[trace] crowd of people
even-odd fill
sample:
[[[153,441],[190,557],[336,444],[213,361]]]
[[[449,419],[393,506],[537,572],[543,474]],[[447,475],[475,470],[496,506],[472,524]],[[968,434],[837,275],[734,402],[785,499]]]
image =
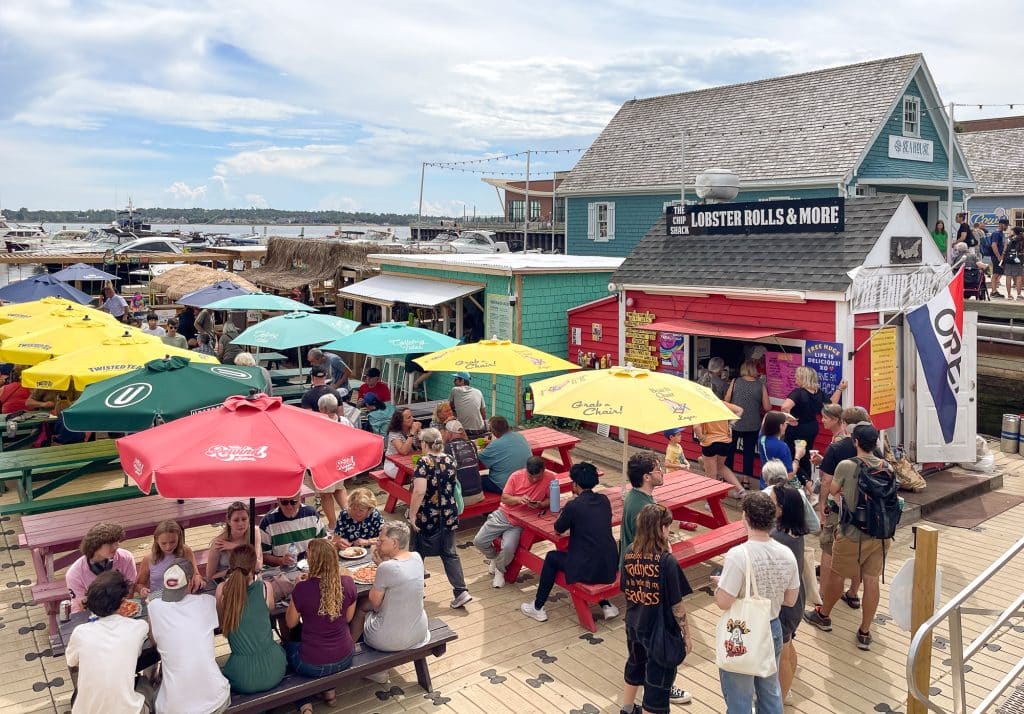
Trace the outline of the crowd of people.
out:
[[[970,224],[966,213],[958,213],[956,217],[957,227],[948,255],[953,272],[963,269],[965,296],[980,299],[1002,298],[1011,299],[1024,299],[1024,230],[1019,226],[1011,226],[1008,218],[1001,216],[992,230],[981,221]],[[931,235],[944,256],[950,239],[943,220],[938,220]],[[1000,292],[1000,284],[1005,275],[1005,295]]]

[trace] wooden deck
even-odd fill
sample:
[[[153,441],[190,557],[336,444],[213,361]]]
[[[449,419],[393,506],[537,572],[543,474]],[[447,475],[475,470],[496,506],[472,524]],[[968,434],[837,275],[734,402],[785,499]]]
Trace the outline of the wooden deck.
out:
[[[519,604],[534,597],[536,577],[527,573],[501,590],[492,589],[482,556],[470,545],[479,520],[467,523],[460,532],[459,551],[474,601],[458,612],[448,609],[451,592],[437,558],[428,559],[427,614],[444,618],[459,635],[445,656],[430,663],[436,692],[426,697],[417,684],[412,665],[393,670],[388,686],[368,682],[338,693],[338,705],[331,710],[319,703],[317,712],[380,713],[419,711],[494,714],[505,712],[560,712],[617,713],[625,651],[624,618],[598,623],[594,635],[579,628],[569,597],[557,587],[548,606],[549,622],[538,623],[519,614]],[[864,654],[855,647],[853,632],[860,618],[840,602],[833,615],[835,631],[824,634],[804,624],[798,632],[797,645],[801,664],[787,711],[806,714],[905,711],[904,670],[909,637],[888,619],[888,584],[884,587],[872,651]],[[64,660],[49,654],[44,611],[30,602],[33,572],[27,551],[16,548],[20,519],[6,516],[0,522],[0,665],[7,674],[0,682],[0,712],[68,712],[71,692]],[[1018,539],[1024,527],[1024,504],[1005,512],[972,531],[940,526],[939,557],[945,601]],[[710,639],[719,615],[708,593],[699,590],[687,600],[697,641],[695,650],[678,672],[677,684],[693,692],[693,703],[673,711],[718,713],[723,709]],[[968,703],[976,703],[1024,653],[1024,620],[994,640],[995,646],[979,655],[968,677]],[[591,459],[606,472],[608,485],[620,485],[621,445],[586,433],[573,456]],[[1006,572],[978,594],[976,605],[1003,608],[1020,590],[1021,566],[1014,572]],[[941,705],[949,708],[948,648],[940,638],[934,647],[933,680]],[[1024,459],[999,455],[1007,492],[1024,495]],[[887,563],[887,581],[912,553],[910,528],[901,529]],[[118,473],[89,476],[59,489],[57,494],[122,482]],[[216,531],[213,527],[190,529],[186,540],[194,547],[206,547]],[[686,570],[695,589],[706,587],[710,564]],[[149,546],[148,539],[136,539],[126,544],[139,558]],[[984,626],[977,619],[967,618],[966,629],[973,636]],[[227,643],[219,638],[217,654],[227,656]],[[625,609],[620,595],[615,602]]]

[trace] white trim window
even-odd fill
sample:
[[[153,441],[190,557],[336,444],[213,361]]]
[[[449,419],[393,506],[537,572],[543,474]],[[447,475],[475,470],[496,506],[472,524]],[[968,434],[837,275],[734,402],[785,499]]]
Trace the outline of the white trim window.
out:
[[[1010,224],[1011,226],[1024,228],[1024,209],[1014,208],[1010,210]]]
[[[911,96],[905,96],[903,100],[903,125],[902,134],[906,137],[920,138],[921,128],[921,106],[919,98]]]
[[[615,239],[615,204],[611,202],[588,203],[588,239],[597,242],[607,242]]]

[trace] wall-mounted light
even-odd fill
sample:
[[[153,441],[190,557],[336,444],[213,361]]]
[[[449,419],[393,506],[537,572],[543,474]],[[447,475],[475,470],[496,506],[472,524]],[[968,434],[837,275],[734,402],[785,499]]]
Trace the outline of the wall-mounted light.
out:
[[[626,306],[630,308],[634,306],[635,302],[634,298],[630,297],[629,296],[626,300]]]

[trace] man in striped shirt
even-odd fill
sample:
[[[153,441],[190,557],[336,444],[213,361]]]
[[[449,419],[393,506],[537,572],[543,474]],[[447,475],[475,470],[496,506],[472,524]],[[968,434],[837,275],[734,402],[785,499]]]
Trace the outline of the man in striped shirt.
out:
[[[294,544],[297,552],[297,558],[305,557],[308,542],[312,539],[326,537],[327,533],[315,508],[302,504],[299,496],[277,499],[277,507],[264,516],[260,524],[260,535],[264,562],[269,565],[278,566],[289,566],[294,565],[288,554],[290,544]]]

